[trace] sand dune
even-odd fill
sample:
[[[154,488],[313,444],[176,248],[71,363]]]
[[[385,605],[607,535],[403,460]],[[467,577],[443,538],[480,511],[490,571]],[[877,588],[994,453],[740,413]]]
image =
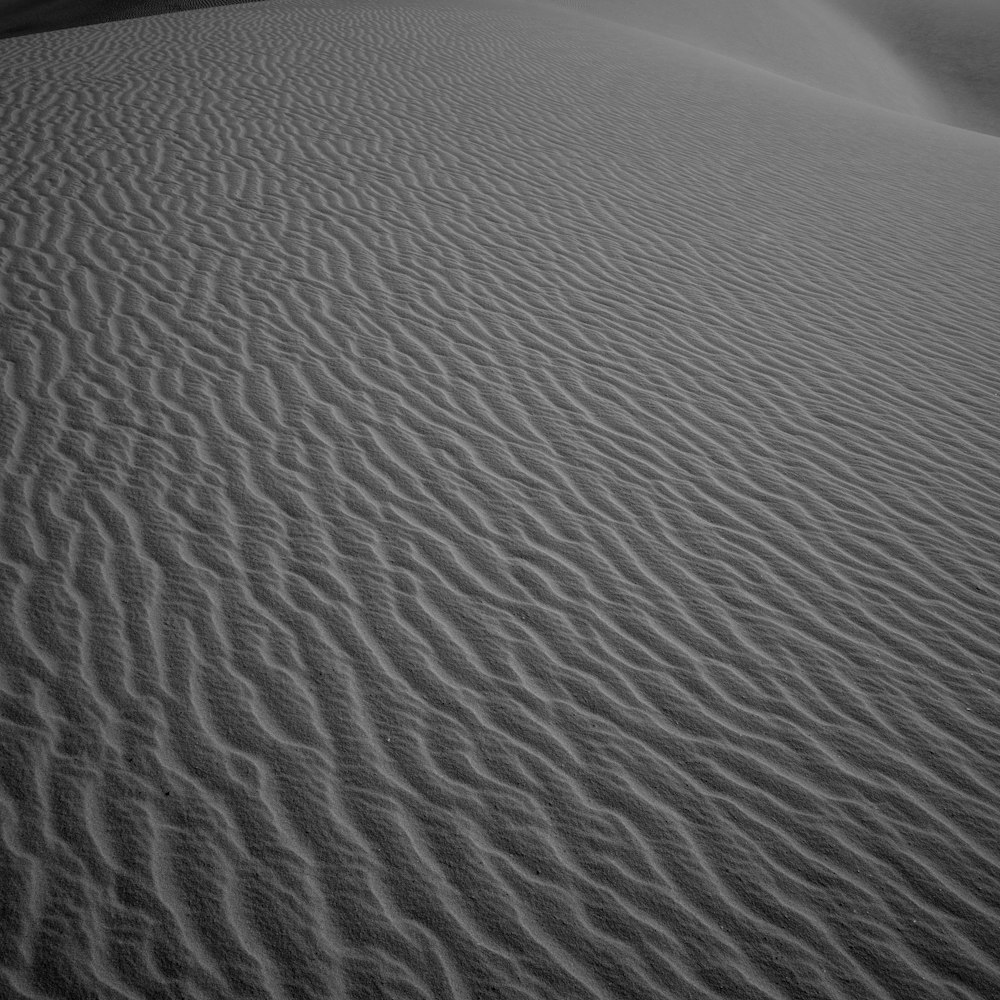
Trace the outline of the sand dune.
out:
[[[880,38],[885,46],[936,90],[943,99],[943,115],[950,122],[995,135],[1000,134],[1000,5],[993,0],[834,0],[839,7]]]
[[[662,0],[556,0],[563,7],[655,33],[719,53],[822,89],[910,114],[933,115],[938,110],[934,89],[926,86],[920,76],[894,56],[862,22],[846,14],[829,0]]]
[[[0,344],[0,996],[74,998],[986,998],[1000,996],[1000,431],[999,140],[793,82],[792,74],[558,6],[345,4],[278,0],[26,36],[1,43]]]

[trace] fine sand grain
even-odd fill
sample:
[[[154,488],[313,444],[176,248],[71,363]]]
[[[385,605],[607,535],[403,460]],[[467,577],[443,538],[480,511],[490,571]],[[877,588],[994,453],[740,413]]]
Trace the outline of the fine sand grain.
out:
[[[594,5],[333,3],[276,0],[16,37],[0,44],[0,997],[78,1000],[696,998],[700,1000],[987,1000],[1000,988],[1000,140],[934,121],[934,75],[876,55],[888,39],[837,7],[844,63],[830,46],[808,66],[834,83],[795,74],[797,21],[776,57],[670,33]],[[785,0],[808,21],[835,9]]]

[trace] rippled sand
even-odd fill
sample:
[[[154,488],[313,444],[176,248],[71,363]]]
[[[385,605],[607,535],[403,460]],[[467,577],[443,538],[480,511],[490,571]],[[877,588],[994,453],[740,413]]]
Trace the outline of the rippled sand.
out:
[[[794,53],[797,62],[866,89],[864,102],[782,75],[787,66],[672,40],[635,17],[595,18],[594,6],[349,4],[274,0],[0,41],[0,996],[16,998],[482,998],[995,999],[1000,975],[1000,140],[938,121],[932,82],[876,59],[870,78]]]

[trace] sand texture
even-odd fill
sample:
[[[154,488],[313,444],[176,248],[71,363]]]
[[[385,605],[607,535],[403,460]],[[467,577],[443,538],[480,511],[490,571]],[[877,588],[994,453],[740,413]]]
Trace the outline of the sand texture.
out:
[[[980,131],[1000,136],[1000,0],[831,0],[841,11],[872,31],[894,58],[925,79],[939,94],[939,106],[947,121]]]
[[[0,998],[23,1000],[543,1000],[966,1000],[1000,995],[1000,140],[827,91],[781,72],[573,4],[354,4],[273,0],[11,38],[0,45]],[[901,69],[864,84],[923,100]]]

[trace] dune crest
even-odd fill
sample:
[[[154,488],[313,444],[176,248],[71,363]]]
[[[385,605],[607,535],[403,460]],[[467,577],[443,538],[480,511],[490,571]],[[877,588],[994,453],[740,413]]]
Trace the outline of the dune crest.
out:
[[[993,0],[830,0],[879,36],[888,48],[932,85],[939,94],[943,118],[960,126],[1000,136],[1000,5]]]
[[[933,116],[938,108],[934,92],[857,19],[848,17],[828,0],[620,0],[554,0],[559,6],[670,37],[759,67],[824,90],[908,114]]]

